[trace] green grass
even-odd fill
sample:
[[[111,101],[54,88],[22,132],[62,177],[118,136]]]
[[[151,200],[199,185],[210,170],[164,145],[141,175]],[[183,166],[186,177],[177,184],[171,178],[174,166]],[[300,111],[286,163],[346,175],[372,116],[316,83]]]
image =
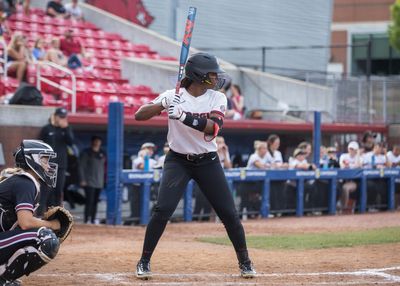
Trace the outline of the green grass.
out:
[[[384,228],[350,232],[326,233],[291,234],[287,235],[257,236],[247,236],[247,247],[270,250],[282,249],[295,250],[316,249],[340,247],[351,247],[361,245],[380,244],[400,242],[400,227],[387,227],[389,228]],[[230,245],[231,243],[227,237],[203,237],[198,239],[199,241],[224,245]]]

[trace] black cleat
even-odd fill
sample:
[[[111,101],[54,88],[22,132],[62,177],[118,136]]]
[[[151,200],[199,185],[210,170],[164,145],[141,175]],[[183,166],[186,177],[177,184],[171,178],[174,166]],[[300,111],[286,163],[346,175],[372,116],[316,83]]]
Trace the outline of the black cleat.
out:
[[[136,277],[140,279],[147,280],[151,278],[152,277],[152,273],[150,267],[150,261],[142,260],[141,258],[138,263],[136,269]]]
[[[241,277],[246,278],[252,278],[256,277],[257,274],[251,262],[249,261],[250,262],[243,263],[239,263],[240,273]]]

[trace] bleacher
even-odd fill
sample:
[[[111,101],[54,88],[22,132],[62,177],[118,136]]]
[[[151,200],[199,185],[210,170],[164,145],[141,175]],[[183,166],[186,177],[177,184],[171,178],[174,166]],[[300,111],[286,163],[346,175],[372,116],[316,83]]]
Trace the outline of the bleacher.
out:
[[[72,71],[76,78],[76,108],[78,112],[102,114],[107,113],[108,103],[114,101],[123,101],[126,114],[133,114],[141,104],[150,100],[157,96],[150,87],[141,85],[137,86],[130,85],[128,80],[121,77],[121,71],[120,60],[125,57],[132,57],[172,61],[177,59],[170,57],[163,57],[146,44],[130,42],[118,34],[103,31],[90,22],[53,18],[45,15],[43,10],[33,8],[28,16],[19,11],[8,18],[7,23],[10,33],[4,37],[8,44],[13,32],[22,32],[27,38],[31,48],[35,40],[40,37],[47,42],[54,37],[63,37],[65,30],[72,28],[74,32],[74,36],[82,42],[86,52],[91,53],[91,57],[83,60],[83,67]],[[41,83],[41,89],[44,100],[43,104],[49,106],[66,106],[71,110],[71,95],[57,88],[45,83]],[[73,83],[66,74],[49,66],[43,65],[40,71],[41,76],[55,82],[71,90]],[[20,83],[12,77],[9,76],[0,80],[0,94],[13,93]],[[29,84],[37,85],[37,64],[31,64],[27,70]]]

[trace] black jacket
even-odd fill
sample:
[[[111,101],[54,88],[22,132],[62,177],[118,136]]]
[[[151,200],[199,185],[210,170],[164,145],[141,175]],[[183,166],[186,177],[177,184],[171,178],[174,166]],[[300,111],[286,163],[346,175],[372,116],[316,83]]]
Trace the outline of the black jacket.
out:
[[[73,143],[73,135],[72,130],[69,126],[64,128],[57,127],[49,123],[41,129],[40,139],[42,140],[51,146],[57,154],[57,158],[55,160],[56,163],[58,163],[58,168],[65,169],[67,168],[67,145],[71,146]]]

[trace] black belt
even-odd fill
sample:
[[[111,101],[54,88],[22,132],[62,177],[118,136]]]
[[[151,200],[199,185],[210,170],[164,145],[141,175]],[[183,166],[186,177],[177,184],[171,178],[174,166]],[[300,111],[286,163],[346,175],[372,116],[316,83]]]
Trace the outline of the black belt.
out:
[[[184,154],[176,152],[171,149],[170,152],[176,156],[187,160],[193,162],[198,161],[204,159],[210,158],[216,156],[217,154],[216,152],[212,152],[197,154]]]

